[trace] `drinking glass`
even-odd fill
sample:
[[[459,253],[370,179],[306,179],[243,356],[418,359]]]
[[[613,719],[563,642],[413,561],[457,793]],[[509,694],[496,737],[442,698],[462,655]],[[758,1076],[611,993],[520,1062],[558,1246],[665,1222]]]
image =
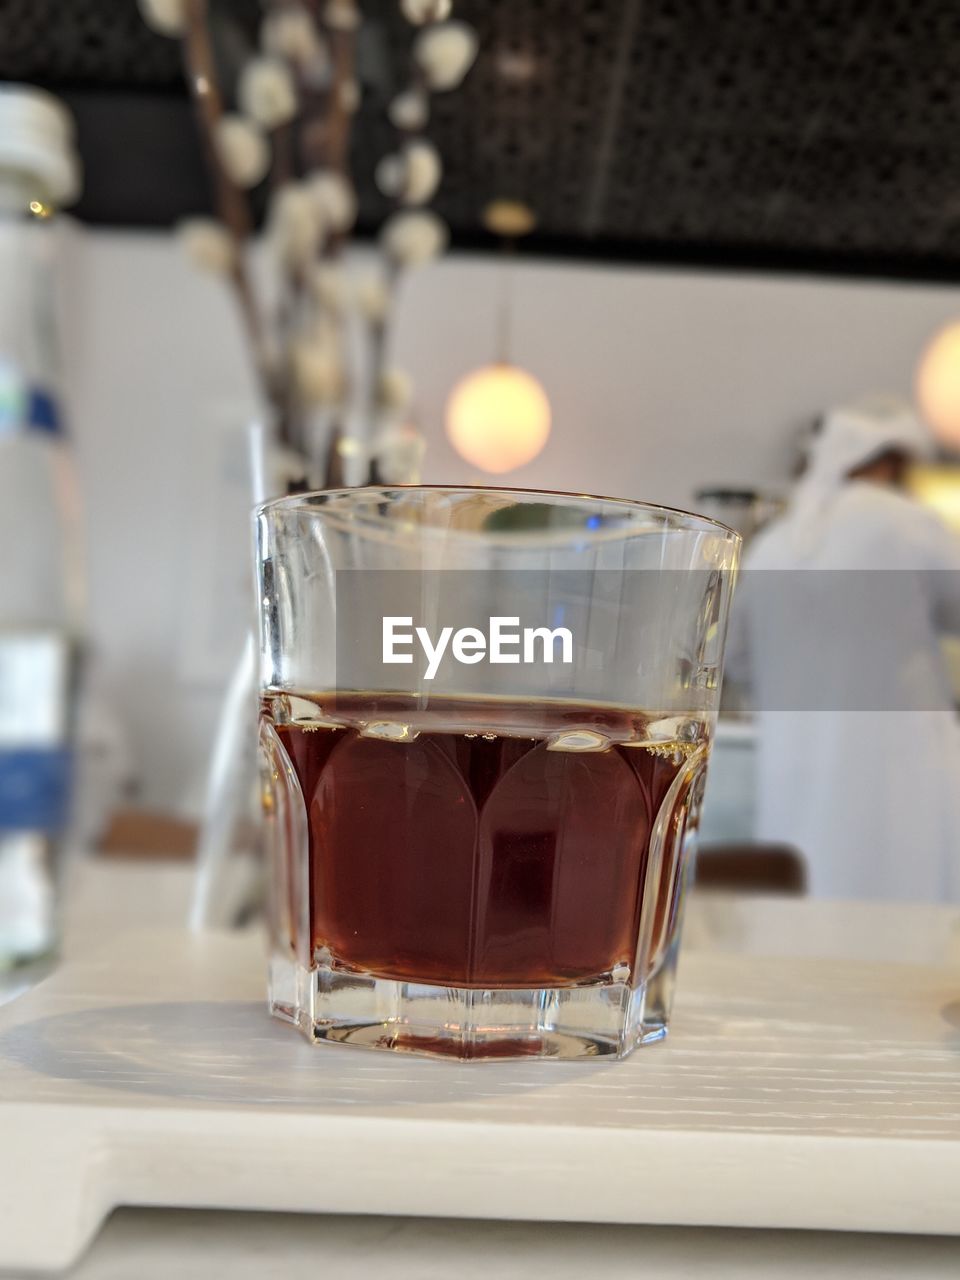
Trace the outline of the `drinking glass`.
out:
[[[269,853],[270,1007],[313,1040],[462,1058],[622,1056],[667,1031],[681,918],[720,688],[724,634],[741,539],[707,518],[638,502],[503,489],[417,487],[356,489],[296,495],[264,504],[257,512],[262,776]]]

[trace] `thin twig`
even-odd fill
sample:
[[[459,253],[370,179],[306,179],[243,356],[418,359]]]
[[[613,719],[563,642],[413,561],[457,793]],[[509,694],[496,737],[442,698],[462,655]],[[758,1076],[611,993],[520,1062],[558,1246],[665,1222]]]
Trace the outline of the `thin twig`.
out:
[[[354,31],[339,30],[332,33],[333,59],[333,81],[327,131],[326,162],[329,167],[343,174],[348,173],[349,149],[352,114],[346,107],[344,88],[354,79],[356,36]]]
[[[301,80],[299,85],[302,110],[300,146],[303,169],[307,173],[322,168],[332,169],[349,180],[349,147],[352,115],[345,107],[344,87],[354,78],[356,39],[354,31],[331,30],[320,18],[318,0],[307,0],[307,6],[332,52],[332,76],[328,85],[321,91]],[[324,482],[326,487],[339,487],[343,482],[343,465],[338,446],[344,435],[342,424],[334,420],[324,455]],[[345,237],[342,232],[326,237],[321,252],[323,258],[333,261],[340,257]],[[346,349],[346,334],[342,317],[333,315],[332,319],[340,326],[342,351]]]

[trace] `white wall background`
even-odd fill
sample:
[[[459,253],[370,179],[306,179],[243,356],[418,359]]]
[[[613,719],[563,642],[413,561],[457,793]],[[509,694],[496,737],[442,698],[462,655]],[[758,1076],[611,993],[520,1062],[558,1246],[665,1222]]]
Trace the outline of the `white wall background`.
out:
[[[219,283],[193,273],[170,236],[92,233],[74,237],[70,252],[67,348],[72,418],[86,503],[92,639],[104,686],[128,725],[145,804],[196,808],[220,690],[235,657],[242,618],[247,527],[224,448],[223,422],[240,424],[253,400],[236,319]],[[908,394],[918,353],[935,328],[960,314],[960,289],[534,263],[513,267],[513,358],[543,380],[554,409],[553,435],[540,459],[498,482],[581,490],[685,504],[701,484],[783,482],[796,431],[829,403],[881,388]],[[414,377],[420,422],[429,442],[424,479],[459,483],[472,477],[442,438],[443,400],[457,377],[493,357],[500,266],[485,259],[452,257],[408,279],[401,295],[394,359]],[[187,637],[203,630],[202,655],[191,654]]]

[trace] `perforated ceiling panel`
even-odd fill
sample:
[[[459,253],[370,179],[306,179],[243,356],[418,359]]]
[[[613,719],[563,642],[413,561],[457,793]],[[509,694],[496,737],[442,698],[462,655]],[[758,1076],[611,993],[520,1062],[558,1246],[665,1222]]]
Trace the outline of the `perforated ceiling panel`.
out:
[[[960,278],[960,5],[951,0],[517,0],[456,0],[455,12],[478,27],[483,53],[461,90],[434,98],[430,132],[445,158],[446,176],[437,203],[461,244],[485,244],[479,212],[494,195],[521,198],[536,208],[540,227],[525,247],[530,251],[947,278]],[[133,0],[0,0],[0,76],[41,83],[64,95],[77,113],[88,177],[80,214],[94,222],[161,225],[206,203],[205,182],[182,85],[177,45],[144,27]],[[368,0],[360,63],[365,95],[355,132],[354,157],[364,228],[373,229],[386,209],[371,180],[374,163],[395,141],[383,114],[387,99],[403,82],[411,35],[393,0]],[[218,0],[218,46],[226,68],[237,66],[256,31],[257,0]]]

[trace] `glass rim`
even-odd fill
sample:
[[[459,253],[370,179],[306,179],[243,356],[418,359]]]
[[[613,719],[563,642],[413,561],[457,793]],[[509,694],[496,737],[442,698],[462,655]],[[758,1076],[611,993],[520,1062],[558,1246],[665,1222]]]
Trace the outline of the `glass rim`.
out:
[[[348,522],[338,518],[338,500],[348,501],[360,495],[382,495],[383,501],[394,495],[415,494],[471,494],[514,495],[548,500],[569,499],[586,503],[607,504],[622,508],[625,516],[653,515],[668,518],[667,526],[682,532],[710,532],[723,536],[734,545],[742,543],[742,535],[736,530],[711,517],[647,500],[616,497],[571,491],[524,488],[518,486],[456,485],[437,484],[391,485],[382,484],[305,491],[273,498],[257,504],[254,509],[255,519],[278,510],[297,510],[312,511],[335,524],[347,528]],[[419,533],[478,543],[482,542],[521,546],[531,546],[561,532],[568,539],[575,531],[579,539],[600,542],[650,531],[647,527],[586,530],[558,529],[483,530],[457,529],[426,524],[417,527]],[[369,529],[384,529],[383,521],[378,519],[358,520],[349,521],[349,527],[366,524]],[[313,504],[316,499],[332,500],[330,504],[319,508]],[[358,505],[352,514],[356,517],[360,510]]]

